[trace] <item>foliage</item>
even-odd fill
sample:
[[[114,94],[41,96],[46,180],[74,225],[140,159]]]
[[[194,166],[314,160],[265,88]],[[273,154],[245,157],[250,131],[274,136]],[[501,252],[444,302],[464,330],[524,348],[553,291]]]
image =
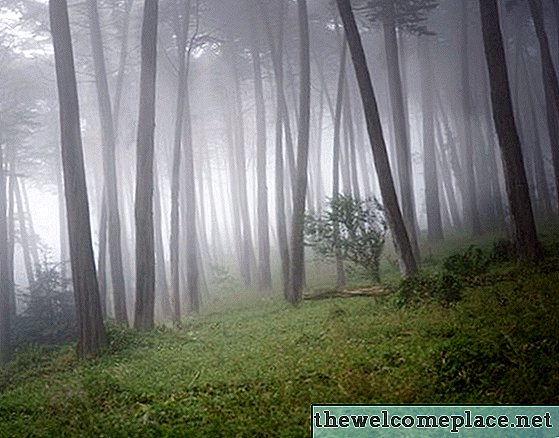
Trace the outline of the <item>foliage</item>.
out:
[[[415,305],[429,301],[434,300],[446,306],[461,300],[462,296],[463,283],[459,277],[451,273],[445,272],[440,272],[430,273],[422,272],[415,276],[406,278],[401,281],[397,289],[397,298],[396,302],[399,307],[406,305]]]
[[[430,12],[437,8],[439,4],[439,0],[425,0],[421,1],[413,0],[392,0],[394,5],[394,19],[397,28],[409,33],[419,35],[433,35],[433,31],[429,30],[426,24]],[[356,4],[355,8],[358,13],[362,15],[370,22],[376,23],[383,20],[385,16],[384,6],[385,0],[359,0]]]
[[[486,273],[489,265],[489,259],[486,257],[481,249],[471,245],[465,252],[455,254],[445,259],[443,263],[443,269],[448,272],[453,274],[465,280],[471,280],[480,275]]]
[[[479,280],[479,276],[487,272],[490,260],[479,247],[470,246],[465,252],[456,253],[443,260],[441,270],[433,273],[427,272],[421,272],[415,276],[402,279],[396,290],[396,304],[400,307],[407,305],[417,305],[432,300],[439,301],[443,306],[447,306],[462,299],[462,289],[475,283]]]
[[[422,306],[395,309],[391,304],[364,297],[306,301],[296,308],[285,304],[282,298],[262,300],[231,311],[194,316],[184,320],[180,328],[160,328],[151,332],[134,333],[123,327],[108,327],[113,351],[91,362],[77,361],[70,347],[50,351],[36,347],[17,353],[13,362],[0,371],[0,436],[302,436],[308,433],[310,421],[308,406],[313,403],[364,404],[528,404],[556,405],[559,401],[559,267],[557,263],[525,269],[515,264],[491,264],[491,283],[471,286],[450,310],[431,300]]]
[[[326,258],[334,257],[338,249],[342,258],[357,264],[366,270],[369,276],[378,281],[379,277],[379,266],[380,256],[384,245],[387,228],[382,207],[376,199],[358,199],[345,195],[340,195],[336,198],[332,198],[323,212],[318,215],[308,215],[305,224],[306,245],[312,247],[316,253]]]
[[[20,295],[25,307],[22,313],[16,316],[13,332],[15,337],[14,341],[16,345],[29,343],[50,344],[60,344],[72,341],[76,338],[76,320],[74,299],[67,279],[62,278],[59,266],[46,261],[41,266],[37,266],[34,282],[30,284],[26,291],[21,291]]]
[[[517,260],[517,254],[514,245],[510,240],[506,239],[499,239],[493,243],[493,248],[489,257],[492,262],[500,263],[504,262],[515,261]]]

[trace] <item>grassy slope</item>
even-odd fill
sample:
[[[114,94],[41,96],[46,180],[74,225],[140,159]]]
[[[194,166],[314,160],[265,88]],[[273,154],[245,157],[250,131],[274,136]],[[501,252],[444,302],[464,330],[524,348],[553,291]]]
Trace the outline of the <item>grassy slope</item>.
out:
[[[311,403],[559,403],[559,259],[554,258],[537,268],[519,268],[509,263],[496,266],[466,291],[465,299],[450,309],[433,303],[418,308],[396,309],[391,298],[381,301],[366,297],[309,301],[294,309],[276,298],[261,298],[249,305],[187,319],[180,329],[161,329],[141,335],[121,328],[111,328],[111,353],[91,363],[77,363],[71,346],[48,352],[38,348],[21,353],[9,367],[0,371],[0,436],[255,436],[259,435],[306,436],[310,426],[309,415]]]

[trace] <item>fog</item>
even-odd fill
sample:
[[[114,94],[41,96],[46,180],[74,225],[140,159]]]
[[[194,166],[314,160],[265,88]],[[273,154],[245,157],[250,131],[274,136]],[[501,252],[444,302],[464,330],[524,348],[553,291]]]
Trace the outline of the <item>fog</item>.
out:
[[[220,293],[214,286],[217,272],[225,272],[248,289],[281,291],[288,282],[283,271],[279,227],[284,227],[291,247],[301,132],[301,80],[300,13],[297,2],[286,0],[160,0],[157,18],[153,198],[156,321],[176,319],[178,314],[199,310],[192,297],[192,280],[200,290],[202,307]],[[357,0],[352,3],[373,84],[396,191],[413,248],[425,248],[446,236],[500,233],[515,236],[494,115],[478,1],[389,1]],[[135,210],[139,133],[145,126],[139,125],[143,1],[137,0],[97,0],[102,46],[93,47],[90,1],[67,0],[76,74],[92,241],[103,309],[109,317],[116,317],[113,289],[115,262],[111,242],[119,233],[127,317],[132,322],[137,296]],[[45,264],[56,264],[69,277],[71,252],[68,243],[64,197],[59,108],[55,64],[47,1],[0,1],[0,134],[6,183],[8,242],[14,247],[13,262],[15,285],[24,289]],[[335,1],[308,0],[310,100],[306,213],[320,213],[334,195],[334,148],[339,146],[339,192],[357,198],[376,198],[384,204],[352,58],[348,50],[344,66],[339,66],[346,37]],[[528,2],[498,1],[511,94],[533,214],[538,222],[557,216],[557,147],[559,119],[551,91],[553,78],[542,73],[541,40],[537,38]],[[114,181],[107,180],[111,162],[99,98],[99,68],[92,53],[98,50],[104,60],[114,136]],[[544,29],[555,69],[559,60],[559,2],[543,0]],[[104,193],[114,182],[116,201],[103,207]],[[189,235],[189,210],[195,216],[195,234]],[[24,192],[27,202],[17,203],[17,190]],[[25,302],[17,300],[17,313],[25,310]],[[172,224],[173,208],[178,209],[177,223]],[[111,215],[120,221],[116,235]],[[173,178],[179,184],[173,200]],[[195,247],[195,262],[187,260]],[[175,243],[178,261],[171,255]]]

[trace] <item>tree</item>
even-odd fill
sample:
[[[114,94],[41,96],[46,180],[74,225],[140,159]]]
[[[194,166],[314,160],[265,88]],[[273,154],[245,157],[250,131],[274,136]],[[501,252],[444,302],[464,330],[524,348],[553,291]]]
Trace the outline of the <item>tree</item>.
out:
[[[434,78],[427,36],[422,36],[420,42],[420,55],[422,63],[421,68],[421,87],[423,130],[423,154],[426,208],[428,232],[428,237],[429,241],[436,241],[441,240],[443,236],[437,172],[437,164],[435,151],[434,118],[433,86]]]
[[[78,323],[78,356],[82,358],[97,355],[106,342],[106,336],[102,316],[92,245],[87,192],[80,127],[79,107],[67,4],[66,0],[49,0],[50,22],[54,48],[55,63],[59,102],[61,137],[61,150],[64,178],[64,190],[66,199],[68,230],[72,276]]]
[[[291,252],[290,279],[288,289],[288,300],[292,303],[301,302],[304,277],[304,224],[305,204],[308,180],[307,176],[309,145],[310,113],[310,47],[308,17],[306,0],[298,0],[298,8],[300,39],[300,81],[298,138],[296,170],[296,182],[293,192],[293,214],[291,234]]]
[[[6,194],[6,181],[3,163],[3,152],[0,147],[0,365],[7,362],[9,360],[11,348],[10,345],[10,337],[11,317],[10,304],[13,286],[11,279],[10,271],[11,267],[9,262],[8,245],[7,197]]]
[[[543,78],[543,82],[545,93],[545,98],[547,121],[552,153],[552,159],[555,176],[555,183],[557,194],[557,201],[559,204],[559,84],[557,74],[553,62],[549,45],[549,41],[545,30],[542,5],[541,0],[530,0],[528,1],[539,44]]]
[[[180,295],[179,266],[179,204],[180,174],[182,154],[182,141],[187,78],[186,65],[186,48],[190,19],[190,1],[183,2],[183,7],[179,7],[179,0],[175,4],[174,30],[176,38],[178,61],[178,72],[177,91],[176,110],[171,181],[171,231],[170,236],[171,280],[172,294],[174,303],[173,321],[177,323],[180,321],[181,310]]]
[[[306,244],[311,247],[320,255],[326,257],[340,257],[361,266],[372,279],[379,282],[379,265],[380,257],[384,244],[387,228],[382,207],[376,200],[368,199],[363,200],[343,194],[331,199],[326,209],[320,214],[308,216],[305,226]]]
[[[405,275],[411,276],[417,273],[417,264],[399,206],[389,162],[376,99],[369,72],[360,36],[351,6],[350,0],[337,0],[337,4],[343,23],[353,62],[355,72],[361,95],[362,102],[366,120],[368,134],[372,149],[383,202],[386,209],[386,217],[393,236],[395,246],[401,262],[401,269]]]
[[[136,178],[135,209],[136,255],[136,297],[134,327],[138,329],[152,329],[154,324],[155,274],[154,238],[153,217],[153,193],[154,179],[153,168],[155,117],[155,103],[157,48],[158,0],[145,0],[142,28],[141,47],[140,104],[138,124]]]
[[[107,197],[104,205],[107,209],[108,217],[108,241],[114,302],[114,309],[116,321],[121,323],[128,324],[125,284],[122,260],[121,235],[120,215],[118,201],[116,162],[116,156],[115,152],[116,146],[112,110],[106,71],[104,52],[97,4],[97,0],[87,0],[91,42],[95,72],[95,78],[103,145],[104,198]]]
[[[499,12],[496,0],[479,0],[485,54],[489,73],[493,118],[500,146],[506,185],[506,189],[512,218],[513,238],[518,256],[522,259],[535,260],[541,256],[541,249],[538,241],[522,154],[521,144],[515,122],[509,83],[506,60],[499,20]]]
[[[260,50],[257,44],[256,32],[253,29],[252,36],[251,54],[252,60],[254,77],[256,118],[257,170],[257,205],[258,223],[257,227],[258,233],[258,279],[257,283],[260,290],[270,290],[272,286],[270,263],[269,223],[268,200],[268,193],[266,179],[266,122],[265,103],[263,89],[260,54]]]

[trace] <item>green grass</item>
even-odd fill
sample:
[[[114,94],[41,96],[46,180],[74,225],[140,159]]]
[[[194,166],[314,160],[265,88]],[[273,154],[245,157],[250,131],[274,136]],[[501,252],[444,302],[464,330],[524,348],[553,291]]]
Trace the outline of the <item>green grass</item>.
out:
[[[543,265],[523,268],[511,263],[496,265],[464,291],[464,300],[447,308],[433,301],[419,306],[398,308],[392,296],[382,299],[365,297],[308,301],[295,308],[276,296],[258,297],[249,292],[236,296],[238,305],[227,308],[225,300],[215,301],[203,315],[186,318],[180,328],[162,328],[143,334],[111,325],[108,353],[91,362],[77,362],[72,346],[49,350],[37,347],[18,352],[14,361],[0,371],[0,437],[25,436],[81,437],[238,436],[309,436],[311,403],[559,403],[559,259],[552,255]]]

